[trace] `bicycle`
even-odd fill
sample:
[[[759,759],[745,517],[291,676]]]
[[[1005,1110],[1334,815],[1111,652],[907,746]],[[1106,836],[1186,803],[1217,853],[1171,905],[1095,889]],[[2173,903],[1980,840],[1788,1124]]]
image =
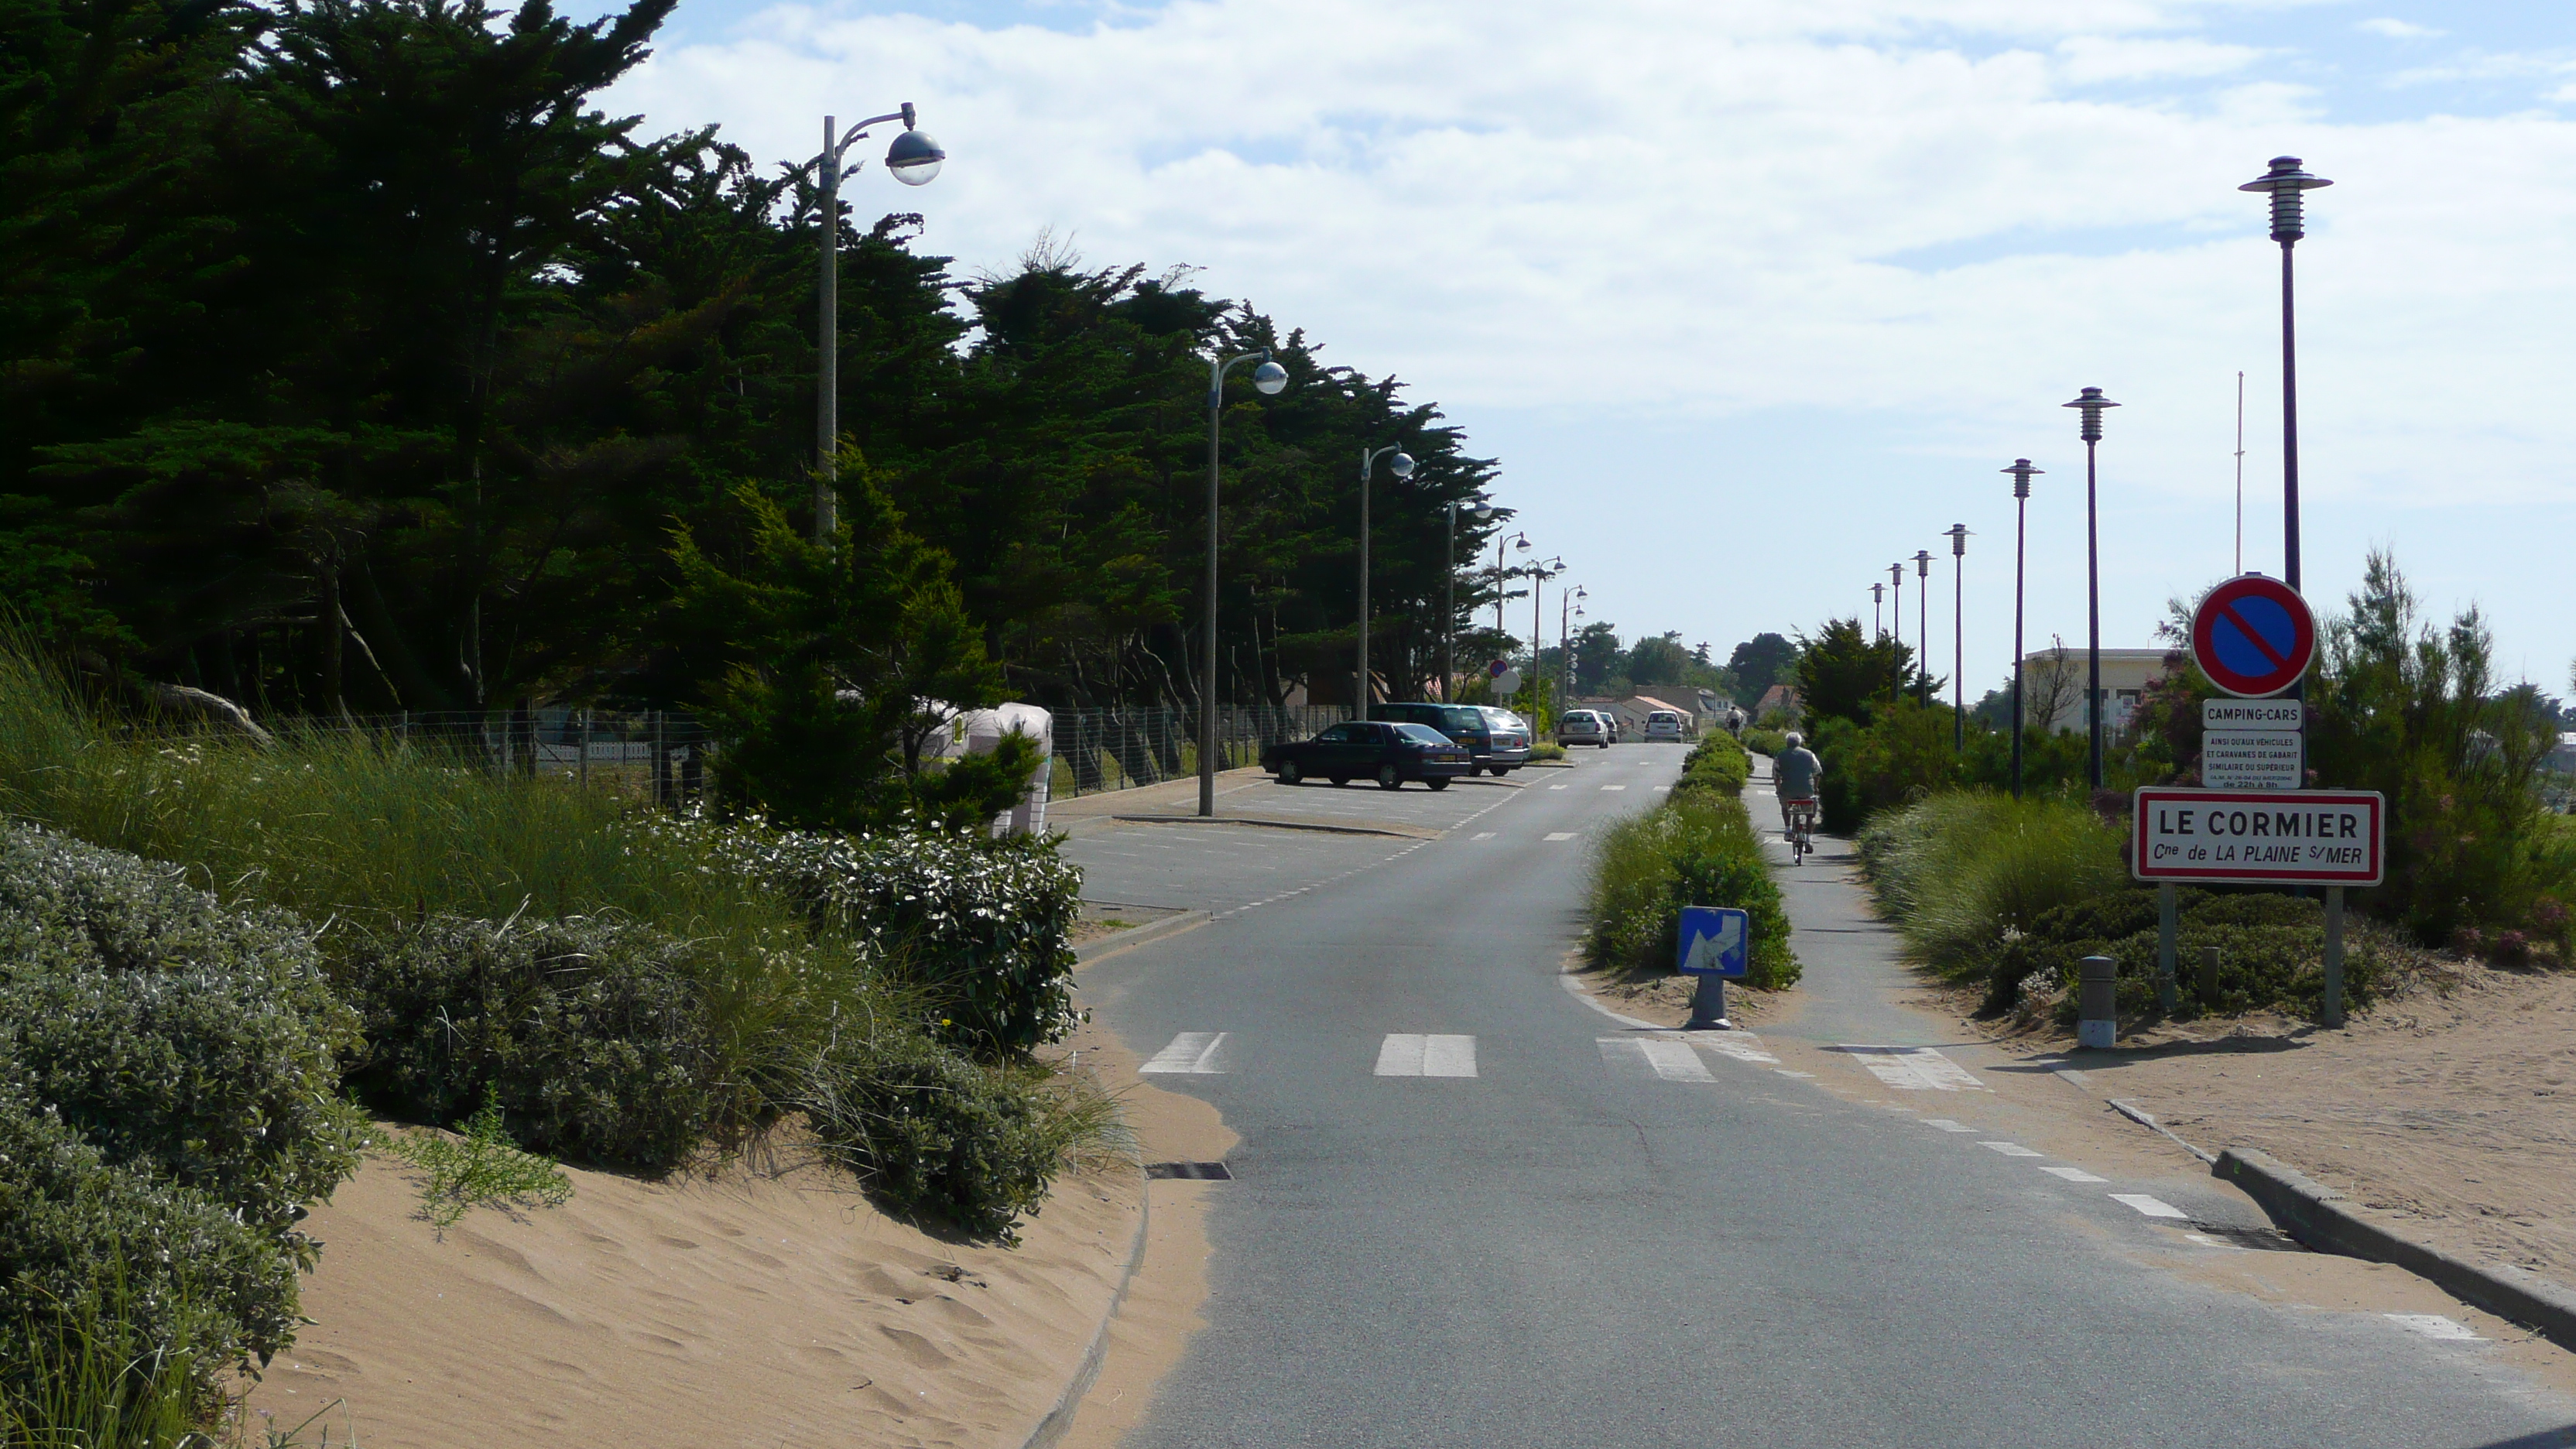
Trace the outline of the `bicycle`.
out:
[[[1815,798],[1790,798],[1783,802],[1787,838],[1793,852],[1793,864],[1802,865],[1805,857],[1814,851],[1814,834],[1820,802]]]

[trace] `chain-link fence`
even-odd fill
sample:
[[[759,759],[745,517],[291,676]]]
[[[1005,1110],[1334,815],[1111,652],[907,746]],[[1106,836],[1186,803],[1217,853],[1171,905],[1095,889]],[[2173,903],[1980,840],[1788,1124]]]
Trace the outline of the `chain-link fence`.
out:
[[[1108,708],[1057,711],[1053,717],[1054,765],[1049,794],[1057,798],[1149,785],[1197,774],[1199,716],[1195,709],[1151,708]],[[1302,739],[1352,716],[1347,706],[1306,706],[1293,708],[1228,709],[1220,712],[1217,732],[1219,769],[1256,765],[1267,744]]]

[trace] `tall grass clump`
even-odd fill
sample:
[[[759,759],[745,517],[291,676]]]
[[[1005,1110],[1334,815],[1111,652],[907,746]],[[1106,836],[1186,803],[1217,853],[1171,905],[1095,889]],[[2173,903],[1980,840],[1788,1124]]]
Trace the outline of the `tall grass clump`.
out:
[[[1874,817],[1857,838],[1860,854],[1880,904],[1897,924],[1915,958],[1949,980],[1986,979],[2007,939],[2031,926],[2045,911],[2127,888],[2119,832],[2088,811],[2066,802],[1951,791]]]
[[[1745,808],[1738,798],[1713,791],[1675,792],[1666,804],[1615,824],[1602,837],[1594,853],[1587,905],[1591,925],[1585,941],[1586,957],[1598,968],[1667,973],[1674,969],[1682,906],[1736,906],[1751,914],[1752,944],[1747,984],[1766,989],[1784,989],[1797,981],[1802,969],[1789,947],[1789,922]]]

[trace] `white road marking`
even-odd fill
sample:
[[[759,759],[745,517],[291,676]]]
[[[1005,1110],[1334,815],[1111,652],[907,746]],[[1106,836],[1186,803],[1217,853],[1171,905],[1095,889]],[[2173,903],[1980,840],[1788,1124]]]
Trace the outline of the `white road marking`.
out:
[[[1984,1141],[1979,1144],[2006,1156],[2017,1157],[2037,1157],[2043,1154],[2016,1143],[2005,1141]]]
[[[1564,790],[1570,787],[1564,784],[1557,784],[1547,787],[1551,790]]]
[[[1627,786],[1616,784],[1606,784],[1600,787],[1602,791],[1624,791]]]
[[[2469,1327],[2442,1315],[2430,1314],[2389,1313],[2382,1315],[2413,1333],[2439,1340],[2477,1342],[2486,1341]]]
[[[1374,1073],[1380,1076],[1476,1077],[1477,1073],[1475,1054],[1475,1038],[1471,1035],[1453,1035],[1392,1033],[1384,1037]]]
[[[1902,1090],[1984,1090],[1982,1083],[1932,1047],[1843,1044],[1841,1048],[1887,1086]]]
[[[1558,842],[1576,838],[1576,832],[1551,832],[1544,837],[1547,842]]]
[[[1179,1034],[1164,1048],[1139,1068],[1141,1074],[1223,1074],[1226,1070],[1224,1046],[1230,1034],[1222,1032],[1184,1032]]]
[[[2071,1182],[2082,1183],[2102,1183],[2108,1179],[2092,1174],[2082,1169],[2068,1166],[2046,1165],[2039,1169],[2044,1172]]]
[[[1750,1031],[1736,1030],[1720,1032],[1693,1032],[1688,1039],[1692,1045],[1720,1053],[1736,1060],[1759,1064],[1776,1064],[1780,1059],[1765,1049],[1759,1037]]]
[[[1497,832],[1478,832],[1471,838],[1474,840],[1486,840],[1495,838]]]
[[[1671,791],[1672,786],[1668,785],[1658,785],[1653,787],[1654,791],[1659,793]]]
[[[1663,1080],[1706,1083],[1714,1080],[1701,1058],[1685,1043],[1667,1038],[1606,1037],[1595,1039],[1604,1063],[1618,1076],[1637,1078],[1652,1076]]]
[[[1926,1125],[1931,1125],[1946,1132],[1955,1133],[1968,1133],[1977,1130],[1949,1119],[1922,1119]]]
[[[1813,1080],[1814,1074],[1782,1068],[1774,1068],[1779,1074],[1792,1077]]]
[[[2151,1195],[2114,1193],[2109,1195],[2112,1199],[2130,1207],[2141,1214],[2152,1217],[2179,1220],[2188,1220],[2189,1214]]]

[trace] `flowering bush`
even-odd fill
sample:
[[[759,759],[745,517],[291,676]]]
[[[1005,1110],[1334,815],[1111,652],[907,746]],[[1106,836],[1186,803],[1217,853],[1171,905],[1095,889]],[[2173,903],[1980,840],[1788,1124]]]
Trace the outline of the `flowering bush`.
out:
[[[819,925],[846,933],[894,973],[929,992],[944,1038],[986,1052],[1017,1052],[1061,1038],[1079,1018],[1071,1002],[1073,957],[1069,935],[1079,912],[1080,872],[1045,839],[1022,837],[994,840],[937,832],[844,836],[778,830],[755,818],[724,825],[697,818],[670,827],[700,834],[724,865],[782,890],[804,904]]]

